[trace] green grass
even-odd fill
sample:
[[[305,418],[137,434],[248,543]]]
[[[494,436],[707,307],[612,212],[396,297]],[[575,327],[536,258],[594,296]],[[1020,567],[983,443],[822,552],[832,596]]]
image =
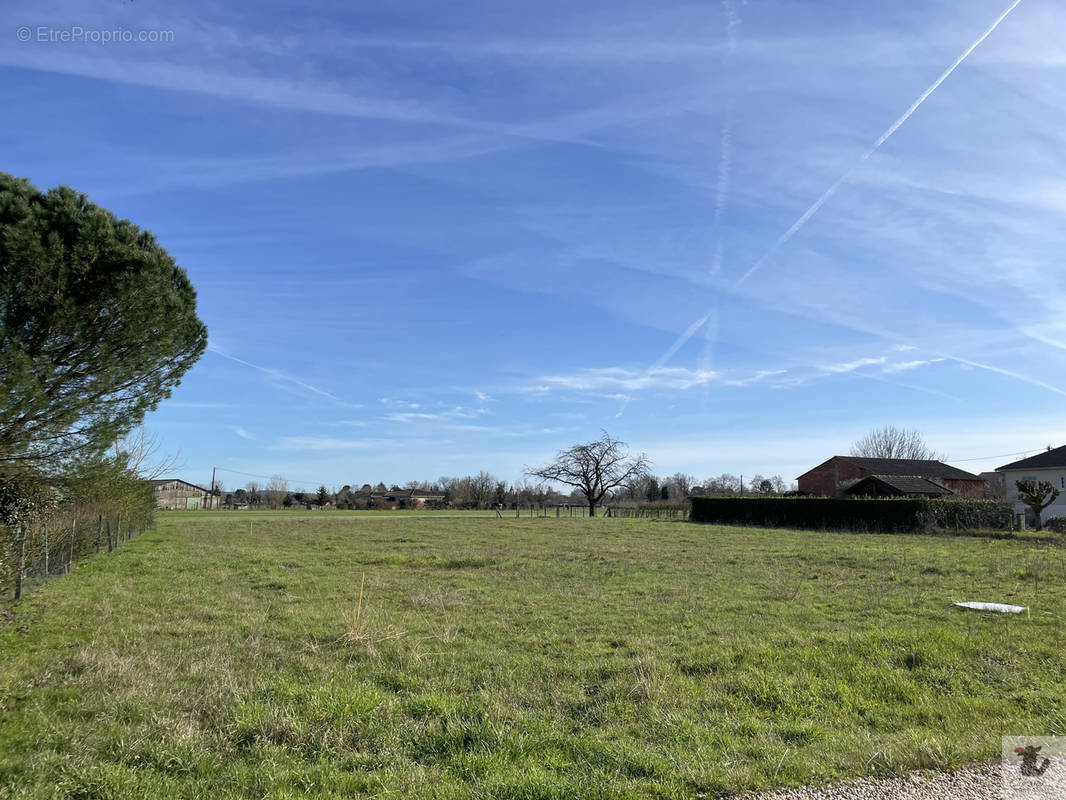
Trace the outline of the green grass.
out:
[[[1066,563],[1063,549],[1021,540],[766,531],[639,519],[495,519],[495,514],[298,512],[252,513],[162,514],[158,528],[34,591],[0,626],[0,797],[40,798],[427,797],[537,798],[698,797],[739,790],[995,759],[1005,733],[1066,734]],[[949,602],[968,598],[1032,605],[1032,619],[960,611]]]

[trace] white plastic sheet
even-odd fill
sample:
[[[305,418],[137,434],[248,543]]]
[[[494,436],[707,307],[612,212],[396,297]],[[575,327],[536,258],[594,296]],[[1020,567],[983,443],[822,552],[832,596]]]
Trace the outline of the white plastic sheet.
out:
[[[1020,613],[1024,611],[1028,616],[1029,607],[998,603],[970,601],[953,603],[955,606],[974,610],[987,611],[991,611],[1003,613]]]

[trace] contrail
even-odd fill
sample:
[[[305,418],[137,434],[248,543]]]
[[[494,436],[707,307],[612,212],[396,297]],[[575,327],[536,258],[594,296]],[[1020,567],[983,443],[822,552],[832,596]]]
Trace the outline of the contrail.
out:
[[[712,236],[717,240],[722,216],[728,200],[732,162],[732,133],[735,102],[731,91],[728,96],[720,133],[721,151],[714,203],[714,213],[712,225]],[[723,70],[728,71],[735,52],[741,19],[737,12],[734,0],[722,0],[722,6],[726,19],[727,48],[722,58]],[[721,245],[716,240],[717,248],[716,259],[712,268],[712,274],[716,273],[721,264]]]
[[[1015,379],[1028,384],[1039,387],[1060,395],[1066,396],[1066,391],[1050,384],[1012,371],[990,365],[961,358],[944,353],[942,357],[968,366],[985,370]]]
[[[716,187],[712,230],[717,233],[728,198],[729,187],[732,159],[732,134],[733,100],[729,99],[721,130],[721,153]]]
[[[323,396],[342,405],[350,406],[351,404],[328,392],[294,378],[276,369],[260,366],[229,354],[209,344],[207,350],[227,359],[262,372],[276,379],[287,381],[313,393]]]
[[[711,315],[711,312],[705,315],[694,322],[682,333],[674,343],[648,370],[649,373],[659,369],[665,365],[673,356],[707,321]]]
[[[710,312],[691,324],[678,338],[670,348],[652,365],[643,373],[646,378],[664,366],[673,356],[708,320]],[[627,395],[616,414],[616,418],[620,417],[631,401],[631,397]]]
[[[1022,0],[1014,0],[985,30],[908,108],[847,171],[829,186],[823,193],[774,243],[744,274],[734,285],[734,289],[739,287],[775,253],[777,249],[795,235],[838,189],[857,167],[869,159],[915,112],[921,105],[1000,24]],[[717,309],[717,300],[709,312],[687,329],[656,363],[655,368],[662,367]]]
[[[1014,0],[992,23],[910,106],[843,175],[827,188],[819,198],[779,237],[765,254],[737,281],[736,286],[740,286],[766,262],[778,248],[792,238],[852,174],[854,170],[871,157],[910,117],[922,104],[1000,24],[1022,0]]]
[[[719,303],[717,298],[705,329],[705,339],[703,352],[700,359],[699,366],[700,372],[710,372],[713,367],[714,359],[714,352],[719,324]],[[705,408],[709,398],[710,384],[705,382],[703,389],[702,405]]]

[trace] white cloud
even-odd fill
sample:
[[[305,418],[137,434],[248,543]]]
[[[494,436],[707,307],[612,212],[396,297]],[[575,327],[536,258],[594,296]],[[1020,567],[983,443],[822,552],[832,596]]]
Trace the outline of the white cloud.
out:
[[[890,363],[885,365],[882,372],[888,374],[905,371],[929,365],[943,361],[945,359],[939,358],[925,360],[916,360],[901,362]]]
[[[450,409],[436,412],[418,411],[388,413],[382,418],[391,422],[408,423],[421,421],[426,422],[437,422],[458,419],[471,419],[489,413],[487,409],[477,408],[470,408],[462,406],[456,406]],[[419,404],[409,404],[409,408],[419,408]]]
[[[249,432],[244,428],[240,426],[237,426],[232,429],[234,433],[241,438],[248,440],[253,440],[255,437]]]
[[[585,368],[571,375],[542,376],[538,380],[538,388],[542,387],[546,390],[557,389],[580,391],[619,391],[631,392],[643,390],[687,389],[712,382],[717,376],[716,372],[676,367],[645,370],[624,367]]]
[[[852,372],[867,366],[881,365],[886,363],[886,358],[883,356],[879,357],[864,357],[852,361],[821,366],[820,369],[824,374],[839,374]]]

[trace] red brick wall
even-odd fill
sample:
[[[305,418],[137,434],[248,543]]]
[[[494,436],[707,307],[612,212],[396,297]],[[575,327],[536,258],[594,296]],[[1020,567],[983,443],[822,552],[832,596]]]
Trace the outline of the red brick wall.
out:
[[[936,479],[936,480],[956,492],[956,494],[968,498],[981,499],[985,497],[985,485],[983,480],[961,479],[946,479]]]
[[[835,496],[835,481],[837,477],[841,483],[851,480],[866,477],[873,473],[845,461],[839,461],[834,457],[798,478],[798,490],[813,495],[831,497]],[[838,465],[838,475],[834,469],[834,465]]]
[[[866,477],[874,473],[842,460],[838,461],[835,456],[798,479],[798,490],[814,495],[831,497],[835,495],[834,472],[834,463],[839,466],[838,478],[841,484],[851,480]],[[972,498],[985,498],[984,481],[979,479],[945,479],[934,479],[963,497]]]

